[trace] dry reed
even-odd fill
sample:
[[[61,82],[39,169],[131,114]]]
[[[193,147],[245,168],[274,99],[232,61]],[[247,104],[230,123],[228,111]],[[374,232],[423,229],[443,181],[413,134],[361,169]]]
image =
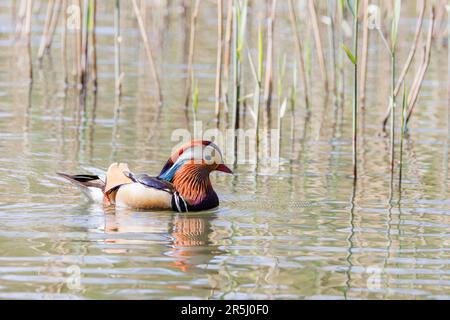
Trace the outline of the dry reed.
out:
[[[304,50],[303,49],[303,45],[299,33],[296,13],[295,8],[293,4],[293,0],[289,0],[289,10],[290,20],[293,31],[296,48],[298,59],[300,63],[298,64],[299,68],[299,74],[301,75],[304,94],[305,100],[305,107],[309,110],[310,105],[309,98],[309,93],[306,73],[305,68],[305,63],[303,55]]]
[[[221,92],[221,82],[222,60],[222,4],[222,0],[218,0],[217,3],[217,46],[216,67],[216,71],[215,94],[215,112],[217,123],[219,123],[220,112]]]
[[[322,43],[320,33],[316,8],[315,7],[314,0],[308,0],[308,6],[311,19],[313,34],[314,39],[320,68],[324,88],[328,89],[328,82],[327,69],[325,61],[325,57]]]
[[[191,14],[189,45],[188,59],[187,68],[187,74],[185,88],[185,108],[188,108],[190,100],[191,94],[192,80],[194,76],[193,72],[193,64],[195,45],[196,29],[196,25],[199,7],[200,2],[199,0],[195,0],[194,8]]]
[[[430,63],[431,54],[431,50],[432,40],[435,23],[435,7],[433,6],[430,13],[430,22],[429,27],[425,49],[425,53],[423,62],[417,74],[409,96],[408,97],[408,111],[406,121],[407,125],[410,120],[414,110],[423,82],[425,75]]]
[[[161,88],[159,77],[156,69],[152,52],[145,28],[144,22],[141,15],[139,7],[137,5],[136,0],[132,0],[132,3],[134,10],[138,23],[141,35],[150,67],[150,71],[154,80],[159,101],[159,105],[161,105],[163,101],[162,93]]]

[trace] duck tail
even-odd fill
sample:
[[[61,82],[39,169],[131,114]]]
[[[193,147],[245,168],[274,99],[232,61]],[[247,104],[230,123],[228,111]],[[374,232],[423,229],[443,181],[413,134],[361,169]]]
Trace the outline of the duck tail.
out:
[[[57,172],[58,175],[64,178],[69,181],[76,186],[90,199],[94,201],[102,201],[103,199],[104,191],[105,187],[105,183],[99,176],[95,175],[71,175],[63,173]]]

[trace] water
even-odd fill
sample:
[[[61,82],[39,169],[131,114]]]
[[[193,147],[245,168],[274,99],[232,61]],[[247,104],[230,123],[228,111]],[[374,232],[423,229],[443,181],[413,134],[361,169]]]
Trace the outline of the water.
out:
[[[316,103],[310,121],[305,121],[304,110],[300,105],[296,115],[294,142],[289,142],[290,114],[284,122],[282,161],[278,173],[246,164],[235,167],[235,176],[215,175],[212,182],[221,199],[220,208],[200,213],[144,212],[109,209],[87,202],[76,189],[60,180],[54,172],[84,172],[91,168],[105,169],[112,161],[127,161],[133,170],[157,174],[175,143],[170,138],[174,129],[187,127],[182,109],[185,72],[183,49],[184,23],[179,5],[169,6],[167,28],[162,28],[161,38],[152,38],[154,47],[160,46],[156,59],[161,71],[165,101],[158,117],[153,86],[137,30],[129,8],[124,10],[122,58],[124,73],[124,93],[119,105],[114,99],[112,8],[110,3],[100,7],[98,44],[99,68],[99,91],[96,100],[89,94],[84,112],[74,88],[63,94],[59,29],[50,56],[45,59],[42,69],[35,68],[35,78],[31,91],[24,81],[26,73],[18,65],[12,39],[14,27],[9,1],[0,4],[1,33],[0,76],[0,298],[99,299],[180,299],[260,299],[353,299],[380,298],[431,299],[450,298],[450,201],[448,185],[448,136],[446,74],[442,70],[448,52],[437,44],[405,147],[403,179],[400,190],[397,175],[391,189],[389,167],[389,141],[377,134],[389,90],[386,78],[390,66],[384,60],[382,43],[375,39],[370,53],[368,101],[361,130],[360,176],[355,187],[352,180],[350,88],[343,113],[330,99],[324,104],[321,85],[314,85]],[[213,116],[215,57],[215,6],[208,1],[200,11],[195,66],[200,95],[199,118],[207,123]],[[287,16],[277,24],[279,46],[294,51]],[[34,16],[32,40],[34,55],[38,47],[45,9],[43,5]],[[415,21],[406,19],[401,27],[407,39],[411,38]],[[401,45],[400,61],[404,61],[410,42],[404,40]],[[257,28],[256,17],[252,22],[254,33]],[[154,26],[151,36],[158,34]]]

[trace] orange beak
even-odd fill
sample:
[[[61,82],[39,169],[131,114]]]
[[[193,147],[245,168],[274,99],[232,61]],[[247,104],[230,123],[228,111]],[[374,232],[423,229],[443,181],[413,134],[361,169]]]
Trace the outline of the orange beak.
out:
[[[225,172],[223,173],[233,174],[232,170],[229,168],[224,164],[219,164],[215,170],[218,171]]]

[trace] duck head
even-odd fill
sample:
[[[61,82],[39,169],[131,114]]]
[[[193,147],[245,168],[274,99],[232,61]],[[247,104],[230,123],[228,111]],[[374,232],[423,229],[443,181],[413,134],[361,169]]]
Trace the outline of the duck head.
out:
[[[180,199],[176,199],[181,195],[182,203],[186,202],[186,209],[189,211],[198,211],[213,208],[219,205],[219,201],[217,195],[213,189],[210,179],[210,173],[214,171],[219,171],[231,174],[233,173],[223,162],[223,157],[221,152],[217,145],[209,141],[201,140],[196,141],[192,141],[184,145],[169,158],[158,177],[173,184],[177,194],[174,195],[173,202],[177,202],[175,207],[179,206]]]

